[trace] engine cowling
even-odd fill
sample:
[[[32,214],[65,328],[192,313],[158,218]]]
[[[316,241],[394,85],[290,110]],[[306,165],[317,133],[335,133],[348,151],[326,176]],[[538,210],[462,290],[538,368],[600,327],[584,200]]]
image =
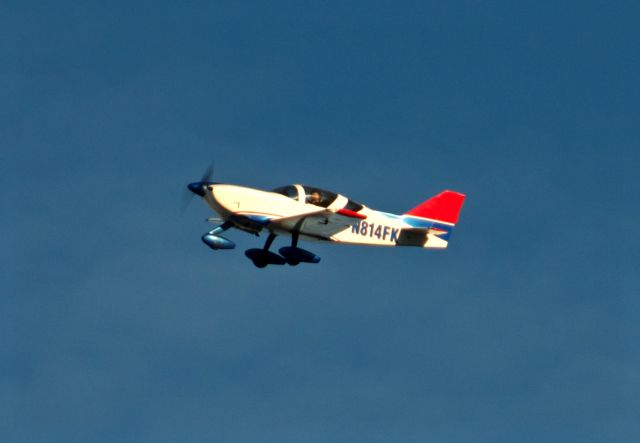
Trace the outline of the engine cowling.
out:
[[[212,249],[216,250],[223,249],[232,249],[236,246],[234,242],[223,237],[211,234],[206,234],[202,236],[202,241],[206,244]]]

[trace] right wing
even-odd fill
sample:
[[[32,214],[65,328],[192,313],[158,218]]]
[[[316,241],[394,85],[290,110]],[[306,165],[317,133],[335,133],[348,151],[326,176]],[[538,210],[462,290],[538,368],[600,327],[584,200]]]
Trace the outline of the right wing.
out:
[[[269,224],[275,227],[291,232],[297,232],[303,234],[327,239],[341,231],[350,227],[356,222],[366,218],[366,216],[346,209],[340,209],[335,212],[327,209],[322,208],[318,211],[286,217],[271,220]]]

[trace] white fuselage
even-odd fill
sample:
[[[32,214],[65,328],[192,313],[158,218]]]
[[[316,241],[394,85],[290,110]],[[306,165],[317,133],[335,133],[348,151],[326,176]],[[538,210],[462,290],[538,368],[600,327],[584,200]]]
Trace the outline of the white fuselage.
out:
[[[277,193],[247,187],[225,184],[212,184],[207,186],[208,191],[204,197],[208,205],[226,221],[232,221],[238,228],[257,233],[263,229],[278,235],[289,235],[297,231],[301,237],[308,240],[325,240],[344,243],[368,245],[391,246],[399,245],[401,230],[414,230],[416,223],[409,224],[407,217],[377,211],[363,206],[359,209],[357,218],[342,217],[341,224],[330,222],[332,215],[343,209],[349,200],[340,194],[326,208],[306,202],[301,185],[294,185],[298,192],[298,196],[290,197]],[[447,247],[447,241],[439,236],[438,229],[426,234],[424,243],[411,245],[439,249]],[[313,216],[324,209],[326,216]],[[429,224],[430,220],[424,220],[425,227]]]

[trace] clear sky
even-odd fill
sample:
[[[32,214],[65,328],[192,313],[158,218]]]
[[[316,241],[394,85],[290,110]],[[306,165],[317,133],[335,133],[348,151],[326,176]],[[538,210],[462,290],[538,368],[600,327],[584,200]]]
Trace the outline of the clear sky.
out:
[[[2,232],[0,320],[0,441],[15,442],[63,441],[380,442],[637,442],[640,434],[640,282],[639,131],[640,73],[640,7],[634,2],[576,1],[308,2],[9,2],[0,7],[0,156]],[[299,182],[335,190],[376,209],[401,213],[447,187],[469,195],[448,251],[305,244],[323,258],[319,265],[256,269],[242,252],[265,241],[241,232],[228,232],[238,246],[234,251],[210,251],[200,240],[211,214],[197,198],[184,214],[179,210],[186,184],[196,179],[213,159],[216,165],[215,180],[266,188]]]

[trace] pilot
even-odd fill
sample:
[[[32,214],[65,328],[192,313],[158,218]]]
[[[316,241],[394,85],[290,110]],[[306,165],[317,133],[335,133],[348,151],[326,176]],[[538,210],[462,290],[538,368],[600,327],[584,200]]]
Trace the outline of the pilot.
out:
[[[316,205],[320,203],[321,199],[321,196],[319,192],[315,191],[313,191],[309,197],[309,203]]]

